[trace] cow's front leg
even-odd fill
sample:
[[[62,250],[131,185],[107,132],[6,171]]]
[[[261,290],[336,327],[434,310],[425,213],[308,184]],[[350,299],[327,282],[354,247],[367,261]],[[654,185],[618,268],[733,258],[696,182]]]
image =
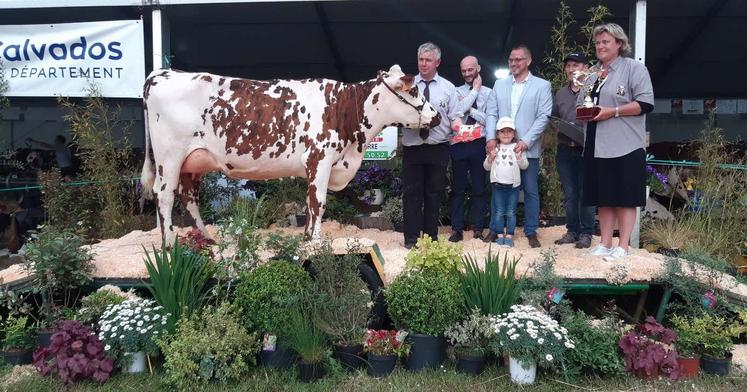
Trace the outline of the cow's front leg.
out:
[[[320,238],[321,230],[321,223],[326,205],[327,192],[331,168],[331,162],[314,159],[308,159],[306,169],[308,181],[307,200],[307,217],[305,229],[305,240],[315,240]],[[313,151],[311,157],[315,156]]]

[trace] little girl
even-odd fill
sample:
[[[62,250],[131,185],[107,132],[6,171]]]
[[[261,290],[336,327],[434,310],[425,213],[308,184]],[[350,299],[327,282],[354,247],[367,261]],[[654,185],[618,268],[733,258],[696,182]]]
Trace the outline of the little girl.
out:
[[[515,130],[513,119],[509,117],[501,117],[496,125],[498,130],[496,138],[500,144],[486,157],[483,165],[485,169],[490,171],[490,179],[492,186],[490,234],[487,241],[495,241],[499,246],[513,247],[513,239],[516,223],[516,210],[521,182],[520,171],[528,167],[528,161],[524,153],[514,153],[515,141]]]

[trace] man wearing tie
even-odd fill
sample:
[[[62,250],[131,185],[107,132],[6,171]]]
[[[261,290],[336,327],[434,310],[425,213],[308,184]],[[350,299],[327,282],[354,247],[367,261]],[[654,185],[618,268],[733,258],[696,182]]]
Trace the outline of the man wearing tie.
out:
[[[467,55],[460,63],[460,70],[465,83],[457,87],[450,103],[453,135],[450,142],[450,153],[452,161],[452,183],[450,199],[450,206],[452,234],[448,241],[457,242],[463,240],[464,218],[464,204],[468,175],[471,181],[471,217],[474,228],[473,238],[483,239],[483,226],[486,210],[486,172],[482,166],[486,156],[485,122],[486,118],[485,112],[491,88],[482,86],[480,72],[481,68],[476,57]]]
[[[524,194],[524,233],[527,237],[529,245],[534,249],[541,246],[536,233],[539,223],[539,213],[540,207],[538,179],[539,171],[539,159],[541,152],[541,135],[547,126],[552,109],[552,96],[550,83],[531,74],[528,69],[532,59],[530,50],[524,44],[512,47],[509,57],[509,66],[512,76],[496,82],[490,95],[487,106],[486,134],[488,152],[496,148],[495,132],[497,118],[510,115],[514,120],[518,139],[514,152],[525,152],[529,162],[528,168],[521,171],[521,184]]]
[[[419,74],[414,78],[418,89],[440,114],[442,123],[432,129],[404,129],[403,136],[403,216],[404,246],[410,250],[422,233],[427,234],[435,240],[438,233],[439,208],[444,195],[449,152],[448,142],[451,133],[449,117],[449,103],[456,87],[452,83],[438,75],[437,70],[441,60],[441,49],[433,43],[427,42],[418,47],[418,66]]]

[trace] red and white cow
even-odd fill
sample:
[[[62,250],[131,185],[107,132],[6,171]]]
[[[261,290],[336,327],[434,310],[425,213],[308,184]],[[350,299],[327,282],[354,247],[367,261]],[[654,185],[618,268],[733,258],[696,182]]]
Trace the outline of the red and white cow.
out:
[[[146,157],[140,179],[148,197],[155,191],[162,234],[167,244],[172,244],[175,239],[171,216],[174,198],[178,196],[194,219],[197,227],[207,235],[196,201],[200,178],[204,173],[219,170],[229,177],[259,180],[295,176],[307,177],[309,185],[307,196],[308,217],[305,232],[306,238],[319,238],[328,189],[335,191],[343,189],[354,176],[361,165],[367,143],[386,126],[394,125],[414,128],[435,126],[440,120],[436,110],[417,92],[412,75],[406,75],[395,65],[385,72],[381,71],[376,79],[358,83],[345,83],[323,79],[261,81],[218,76],[206,73],[188,73],[171,70],[153,71],[145,81],[144,92]],[[154,171],[149,154],[151,142],[156,167]]]

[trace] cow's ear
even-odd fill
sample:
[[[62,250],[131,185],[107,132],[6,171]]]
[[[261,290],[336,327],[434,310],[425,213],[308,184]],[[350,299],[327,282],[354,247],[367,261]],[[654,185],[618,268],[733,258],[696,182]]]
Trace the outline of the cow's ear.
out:
[[[414,84],[414,76],[409,74],[407,74],[399,78],[402,83],[401,87],[400,88],[401,91],[406,92],[410,90]]]

